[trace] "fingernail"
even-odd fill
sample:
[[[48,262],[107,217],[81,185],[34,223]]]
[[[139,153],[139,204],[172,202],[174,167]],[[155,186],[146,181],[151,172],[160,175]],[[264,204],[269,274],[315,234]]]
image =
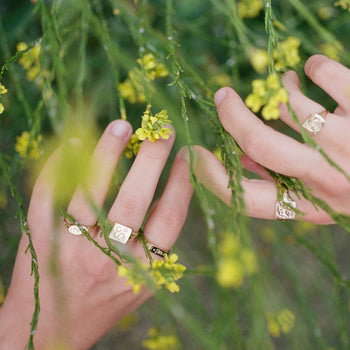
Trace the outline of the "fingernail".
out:
[[[110,132],[112,134],[117,137],[121,138],[125,138],[131,131],[130,124],[126,121],[119,119],[115,121],[114,121],[111,127]]]
[[[214,97],[214,101],[217,107],[219,107],[219,106],[226,97],[227,95],[227,89],[225,88],[221,88],[216,92]]]
[[[181,159],[185,160],[189,165],[190,163],[190,152],[189,147],[185,146],[179,151],[178,155]],[[192,157],[193,167],[197,167],[196,166],[198,162],[198,158],[199,158],[197,153],[196,153],[194,149],[192,152]]]

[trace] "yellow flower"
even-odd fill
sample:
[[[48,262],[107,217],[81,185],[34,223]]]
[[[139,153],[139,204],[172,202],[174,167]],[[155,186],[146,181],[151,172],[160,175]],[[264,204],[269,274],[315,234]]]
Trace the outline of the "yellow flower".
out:
[[[153,80],[158,77],[160,78],[165,77],[169,75],[169,73],[165,67],[161,64],[156,61],[156,59],[152,53],[150,53],[145,55],[141,58],[137,59],[137,63],[145,69],[146,73],[146,78],[149,80]]]
[[[232,85],[232,81],[230,76],[228,74],[224,73],[219,73],[214,75],[210,78],[209,83],[211,85],[224,86],[228,86]]]
[[[254,49],[253,51],[249,53],[250,59],[250,61],[253,67],[257,72],[261,74],[265,72],[267,68],[269,61],[269,59],[267,51],[262,49]]]
[[[124,149],[124,154],[126,157],[126,158],[130,159],[137,155],[141,145],[141,143],[137,135],[134,133],[131,137],[129,142],[127,145],[125,151]]]
[[[343,8],[341,9],[348,10],[350,11],[350,0],[339,0],[334,3],[334,6],[339,6]]]
[[[223,287],[237,287],[241,286],[243,279],[243,270],[241,265],[238,261],[231,259],[221,259],[223,260],[219,263],[218,270],[216,276],[217,282]]]
[[[300,58],[298,50],[301,43],[300,39],[295,37],[289,37],[284,41],[280,42],[277,49],[274,50],[273,55],[275,62],[275,67],[277,71],[284,68],[287,66],[294,67],[300,62]]]
[[[119,84],[119,90],[123,98],[133,104],[136,103],[142,103],[146,102],[146,98],[145,96],[143,87],[141,83],[137,80],[135,75],[131,75],[132,79],[131,79],[129,74],[129,78],[123,82]]]
[[[252,93],[248,95],[245,101],[246,105],[255,113],[259,111],[263,107],[261,113],[264,119],[268,120],[273,119],[278,119],[279,115],[278,105],[281,103],[286,103],[288,100],[288,95],[286,91],[280,84],[277,74],[270,74],[265,80],[259,79],[252,81]]]
[[[281,332],[285,334],[289,333],[294,327],[295,320],[295,316],[294,315],[290,310],[286,309],[282,309],[279,313],[276,314],[266,313],[267,327],[268,330],[271,335],[276,338],[280,336]]]
[[[264,103],[264,99],[260,96],[256,94],[249,94],[246,99],[245,102],[248,107],[255,113],[259,111]]]
[[[183,265],[177,263],[178,257],[176,254],[171,254],[170,256],[166,255],[165,258],[165,262],[162,260],[153,260],[151,270],[151,276],[154,282],[159,289],[163,284],[171,293],[177,292],[180,290],[179,286],[174,282],[182,277],[183,277],[183,273],[187,268]]]
[[[262,0],[240,0],[237,5],[239,16],[242,18],[252,18],[257,17],[264,6],[264,1]]]
[[[41,151],[39,146],[42,140],[42,136],[40,135],[39,135],[35,138],[30,139],[31,137],[30,133],[28,131],[24,131],[21,135],[16,137],[16,142],[15,149],[20,155],[23,159],[27,159],[26,158],[30,159],[35,160],[39,158],[41,154]]]
[[[158,330],[157,328],[151,328],[148,333],[149,337],[148,339],[142,342],[142,346],[150,350],[176,350],[180,349],[180,344],[176,336],[172,334],[166,335],[161,335]]]
[[[143,115],[142,118],[141,128],[138,128],[135,133],[141,141],[147,138],[151,143],[161,138],[168,139],[172,133],[172,130],[165,126],[171,122],[168,117],[166,109],[162,111],[153,116],[150,105],[148,105],[146,110]]]
[[[2,103],[0,101],[0,114],[2,114],[4,110],[4,107]]]
[[[336,14],[334,8],[329,5],[324,5],[320,7],[317,12],[319,17],[324,20],[328,20],[329,19]]]
[[[293,313],[289,310],[288,309],[284,309],[277,315],[277,319],[283,333],[289,333],[294,327],[295,317]]]
[[[216,277],[217,282],[223,287],[241,287],[245,275],[250,275],[256,272],[257,268],[257,260],[255,252],[252,250],[247,248],[243,248],[237,236],[236,236],[231,233],[225,233],[218,244],[218,250],[219,256]]]
[[[339,55],[343,49],[343,45],[339,42],[337,42],[337,45],[327,44],[329,43],[320,44],[319,46],[319,50],[324,54],[330,58],[337,61],[340,61],[340,59]]]
[[[41,50],[41,46],[42,45],[38,44],[33,47],[33,48],[26,52],[20,57],[19,62],[22,67],[27,71],[27,79],[30,81],[34,81],[40,76],[41,72],[40,55]],[[17,51],[23,51],[28,49],[28,45],[23,42],[21,42],[17,44]],[[43,82],[36,82],[40,85]]]
[[[5,86],[0,83],[0,95],[6,94],[8,91],[5,87]]]
[[[235,254],[238,252],[240,248],[240,244],[238,240],[234,235],[229,233],[225,233],[220,241],[218,245],[218,252],[222,255],[226,256],[230,256]]]

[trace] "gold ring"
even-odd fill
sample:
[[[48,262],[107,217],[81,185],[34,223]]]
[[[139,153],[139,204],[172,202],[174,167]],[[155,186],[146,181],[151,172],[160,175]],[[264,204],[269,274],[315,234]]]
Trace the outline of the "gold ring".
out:
[[[292,208],[296,208],[296,202],[293,201],[290,197],[287,191],[284,191],[283,194],[282,200],[278,201],[277,200],[275,211],[275,218],[281,220],[295,219],[295,212]]]
[[[320,132],[323,126],[326,122],[325,118],[329,112],[325,110],[319,113],[313,113],[309,115],[309,116],[302,125],[304,129],[308,131],[314,136]]]
[[[168,255],[170,251],[167,251],[155,246],[155,245],[150,242],[146,240],[147,242],[146,246],[147,248],[150,252],[155,254],[163,258],[167,255]]]
[[[75,223],[70,222],[65,216],[64,220],[64,223],[67,228],[68,232],[74,235],[83,235],[83,233],[81,229],[85,230],[88,232],[91,230],[95,229],[97,227],[97,223],[93,225],[89,226],[85,225],[82,225],[76,221]]]
[[[136,237],[138,233],[133,231],[132,228],[126,226],[119,223],[114,223],[113,226],[112,230],[110,231],[109,238],[115,241],[120,243],[125,244],[132,238]]]

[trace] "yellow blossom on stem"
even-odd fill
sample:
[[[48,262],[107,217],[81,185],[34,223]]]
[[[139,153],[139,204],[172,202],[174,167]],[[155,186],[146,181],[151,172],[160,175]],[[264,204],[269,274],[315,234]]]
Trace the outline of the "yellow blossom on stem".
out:
[[[5,94],[9,91],[5,88],[5,86],[0,83],[0,96]],[[3,113],[5,108],[4,107],[2,103],[0,101],[0,114],[2,114]]]
[[[170,256],[166,255],[165,260],[153,260],[151,266],[143,263],[134,265],[134,268],[127,268],[123,265],[118,267],[118,273],[120,277],[127,277],[127,284],[131,284],[135,294],[139,293],[142,285],[145,283],[148,277],[159,289],[163,286],[173,293],[175,292],[179,292],[180,287],[174,282],[183,277],[183,274],[186,269],[184,265],[177,263],[178,257],[176,254],[171,254]]]
[[[245,101],[246,105],[255,113],[259,111],[262,107],[262,111],[261,113],[264,119],[268,120],[273,119],[278,119],[280,113],[278,107],[280,103],[286,103],[288,100],[288,95],[286,91],[280,84],[277,74],[273,73],[268,76],[265,80],[260,79],[252,81],[252,93],[248,95]]]
[[[334,3],[334,6],[339,6],[343,8],[341,9],[348,10],[350,11],[350,0],[339,0]]]
[[[219,256],[216,277],[218,284],[225,288],[230,287],[239,288],[242,284],[245,276],[254,274],[257,270],[257,258],[255,252],[249,248],[242,247],[238,237],[230,233],[225,233],[220,241],[218,245],[218,250]]]
[[[30,81],[34,81],[40,76],[41,70],[40,58],[41,46],[42,45],[38,44],[33,47],[33,48],[26,52],[20,57],[19,62],[22,67],[27,71],[27,79]],[[28,49],[28,45],[23,42],[21,42],[17,44],[17,50],[18,52],[23,51]],[[42,85],[42,81],[38,81],[39,85]]]
[[[157,328],[151,328],[148,333],[149,336],[150,337],[142,342],[142,346],[150,350],[176,350],[180,349],[180,345],[179,341],[176,336],[171,334],[169,335],[164,335],[160,334]]]
[[[156,59],[152,53],[148,53],[141,58],[137,59],[137,63],[145,69],[146,73],[146,78],[149,80],[153,80],[156,78],[161,78],[165,77],[169,75],[169,73],[165,67],[161,64],[156,61]]]
[[[124,151],[124,156],[125,154],[126,158],[130,159],[137,155],[141,145],[141,143],[137,135],[134,132],[131,137],[129,142],[126,147]]]
[[[242,18],[252,18],[257,17],[264,6],[264,1],[262,0],[240,0],[237,5],[238,11],[239,16]]]
[[[278,46],[278,49],[274,49],[273,56],[275,60],[275,67],[277,71],[286,67],[287,66],[294,67],[300,62],[299,49],[301,42],[299,38],[294,37],[290,36],[285,41],[281,41]]]
[[[261,74],[265,72],[268,66],[269,60],[268,53],[266,50],[262,49],[254,49],[253,51],[249,53],[250,61],[253,67],[257,72]]]
[[[269,332],[272,336],[276,338],[280,336],[281,334],[282,333],[287,334],[291,332],[291,331],[294,327],[295,320],[295,316],[290,310],[285,308],[280,311],[280,312],[276,314],[266,313],[267,328]]]
[[[141,128],[138,128],[135,133],[141,141],[147,138],[151,143],[161,138],[168,139],[172,134],[172,130],[166,126],[172,122],[168,119],[167,110],[163,110],[155,115],[152,114],[150,105],[148,105],[146,110],[143,115],[142,118]]]
[[[16,142],[15,149],[20,155],[23,159],[29,158],[27,159],[35,160],[39,158],[41,154],[40,144],[42,140],[42,135],[38,135],[35,139],[34,136],[31,140],[31,135],[29,131],[24,131],[21,135],[16,137]]]

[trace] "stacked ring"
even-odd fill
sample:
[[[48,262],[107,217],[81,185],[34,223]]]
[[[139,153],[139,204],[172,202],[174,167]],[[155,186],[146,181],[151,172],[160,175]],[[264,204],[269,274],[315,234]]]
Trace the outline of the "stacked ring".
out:
[[[89,231],[94,229],[97,227],[97,223],[93,225],[89,226],[85,225],[82,225],[77,222],[73,223],[71,222],[65,217],[63,221],[69,233],[73,234],[74,235],[83,235],[81,228],[89,232]]]
[[[147,241],[146,247],[150,252],[155,254],[163,258],[167,255],[168,255],[170,251],[166,251],[157,247],[151,243]]]

